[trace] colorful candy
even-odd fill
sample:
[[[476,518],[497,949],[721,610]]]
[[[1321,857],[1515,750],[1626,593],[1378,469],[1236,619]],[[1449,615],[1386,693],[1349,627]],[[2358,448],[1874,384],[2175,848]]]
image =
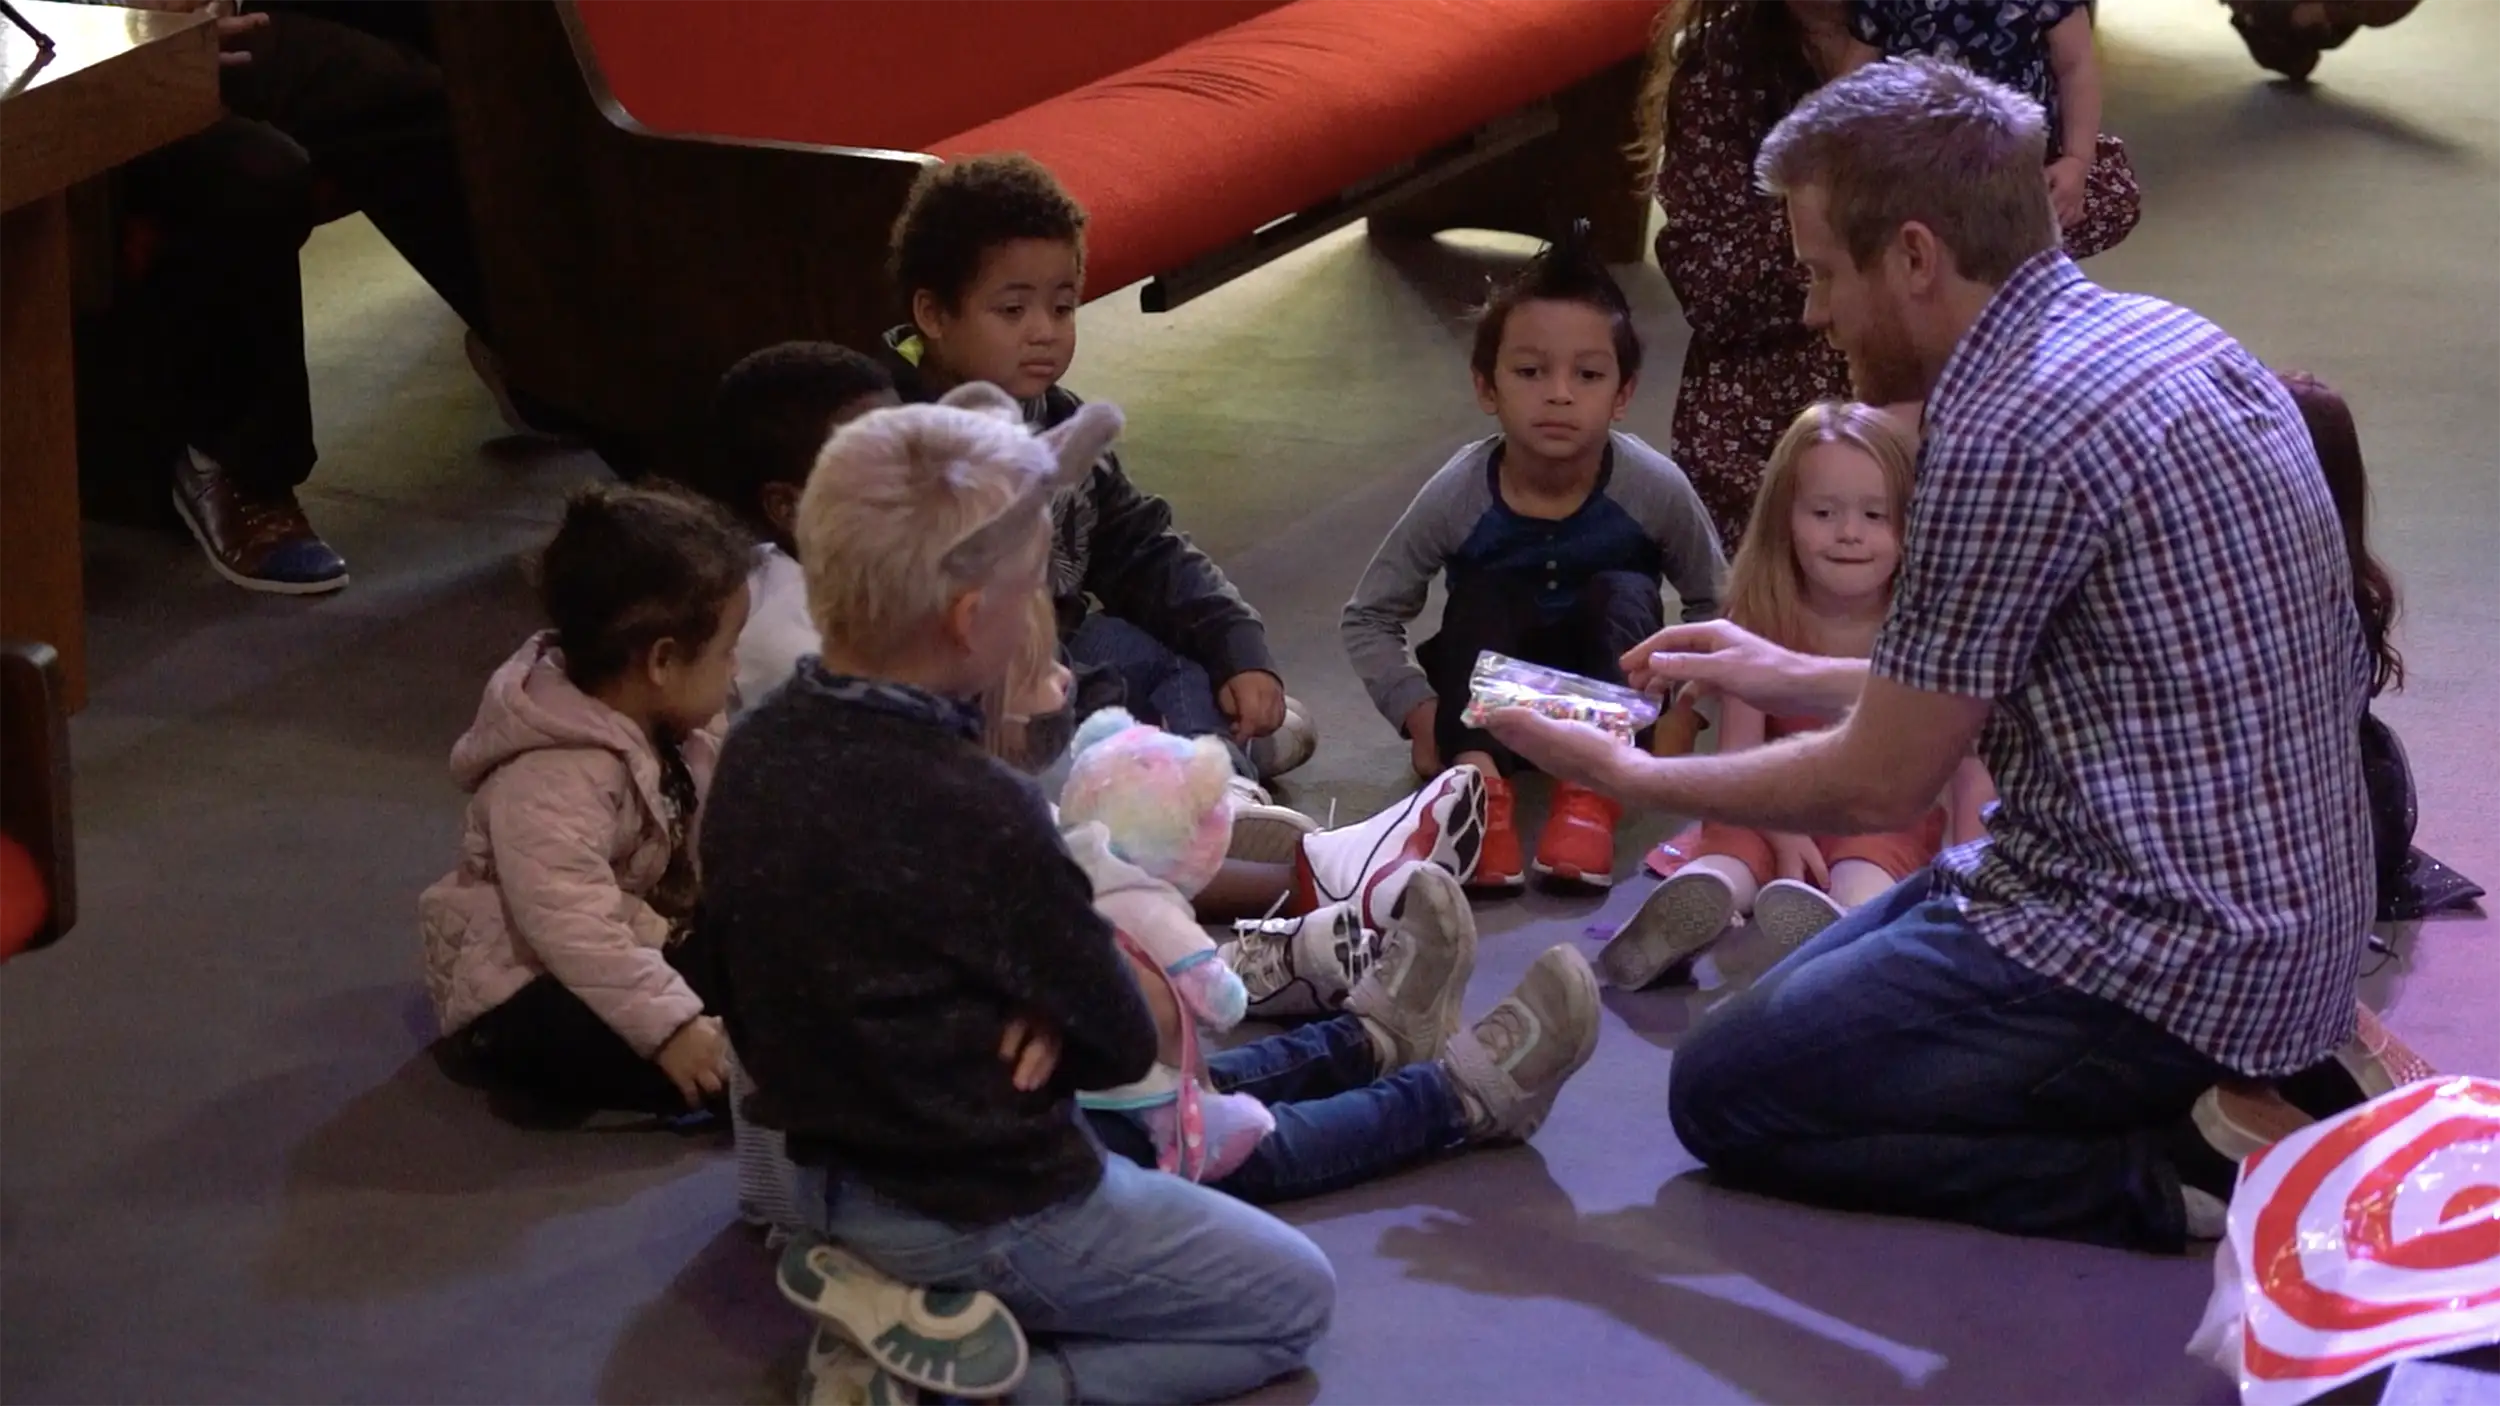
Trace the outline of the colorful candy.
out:
[[[1659,710],[1655,701],[1636,691],[1487,651],[1478,658],[1471,675],[1470,697],[1461,720],[1470,727],[1481,727],[1492,712],[1508,708],[1524,708],[1551,718],[1593,726],[1630,744],[1638,732],[1658,719]]]

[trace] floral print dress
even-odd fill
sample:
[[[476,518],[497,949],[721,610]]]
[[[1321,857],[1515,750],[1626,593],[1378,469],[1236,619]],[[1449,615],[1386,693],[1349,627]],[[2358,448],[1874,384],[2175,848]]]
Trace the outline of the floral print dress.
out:
[[[1794,254],[1783,202],[1758,190],[1753,170],[1756,153],[1781,113],[1740,78],[1732,46],[1742,40],[1737,27],[1721,20],[1700,33],[1670,83],[1666,138],[1655,191],[1665,219],[1656,244],[1657,258],[1692,328],[1673,415],[1674,454],[1706,505],[1731,556],[1740,543],[1768,455],[1796,414],[1817,400],[1847,397],[1850,385],[1844,360],[1823,336],[1802,325],[1808,281]]]
[[[2061,104],[2049,55],[2049,32],[2085,5],[2085,0],[1850,0],[1849,23],[1852,35],[1887,57],[1927,56],[1957,61],[1974,72],[2033,97],[2045,110],[2049,158],[2062,156]],[[2079,260],[2104,252],[2124,239],[2140,218],[2141,192],[2121,140],[2101,132],[2087,168],[2083,219],[2063,233],[2068,254]]]

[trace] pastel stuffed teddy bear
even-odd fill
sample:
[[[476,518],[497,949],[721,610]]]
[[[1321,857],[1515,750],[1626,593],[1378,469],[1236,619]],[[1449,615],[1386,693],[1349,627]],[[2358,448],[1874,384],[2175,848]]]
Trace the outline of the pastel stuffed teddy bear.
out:
[[[1217,1180],[1239,1165],[1275,1125],[1267,1107],[1248,1095],[1217,1094],[1207,1087],[1196,1034],[1228,1030],[1244,1017],[1246,991],[1195,917],[1190,899],[1211,880],[1226,857],[1230,841],[1232,764],[1220,741],[1184,738],[1144,725],[1117,708],[1095,713],[1075,732],[1071,770],[1061,794],[1060,816],[1068,846],[1093,883],[1096,907],[1134,950],[1166,978],[1184,1015],[1184,1068],[1161,1065],[1146,1079],[1125,1088],[1082,1094],[1085,1106],[1131,1112],[1142,1117],[1155,1141],[1162,1169],[1200,1181]]]

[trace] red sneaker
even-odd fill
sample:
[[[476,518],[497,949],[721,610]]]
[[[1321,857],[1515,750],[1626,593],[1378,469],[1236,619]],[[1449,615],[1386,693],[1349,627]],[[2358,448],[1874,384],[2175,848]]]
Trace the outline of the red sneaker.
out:
[[[1621,804],[1583,787],[1562,782],[1554,788],[1548,819],[1536,850],[1535,871],[1550,880],[1608,889],[1613,883],[1615,828],[1621,816]]]
[[[1525,862],[1515,822],[1515,792],[1506,779],[1488,778],[1486,782],[1486,835],[1471,889],[1492,893],[1513,893],[1525,888]]]

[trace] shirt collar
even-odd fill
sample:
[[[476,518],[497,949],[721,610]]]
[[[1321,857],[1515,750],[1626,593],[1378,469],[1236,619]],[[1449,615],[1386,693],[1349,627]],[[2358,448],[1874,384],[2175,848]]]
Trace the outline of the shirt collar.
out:
[[[1965,390],[1964,383],[1979,379],[2024,328],[2036,322],[2051,302],[2067,289],[2086,280],[2082,272],[2061,249],[2050,249],[2030,257],[1997,289],[1948,357],[1928,398],[1928,417],[1932,420],[1937,406],[1949,404]]]
[[[983,737],[984,727],[978,706],[901,683],[833,673],[812,655],[803,661],[800,675],[817,694],[837,703],[931,726],[976,743]]]

